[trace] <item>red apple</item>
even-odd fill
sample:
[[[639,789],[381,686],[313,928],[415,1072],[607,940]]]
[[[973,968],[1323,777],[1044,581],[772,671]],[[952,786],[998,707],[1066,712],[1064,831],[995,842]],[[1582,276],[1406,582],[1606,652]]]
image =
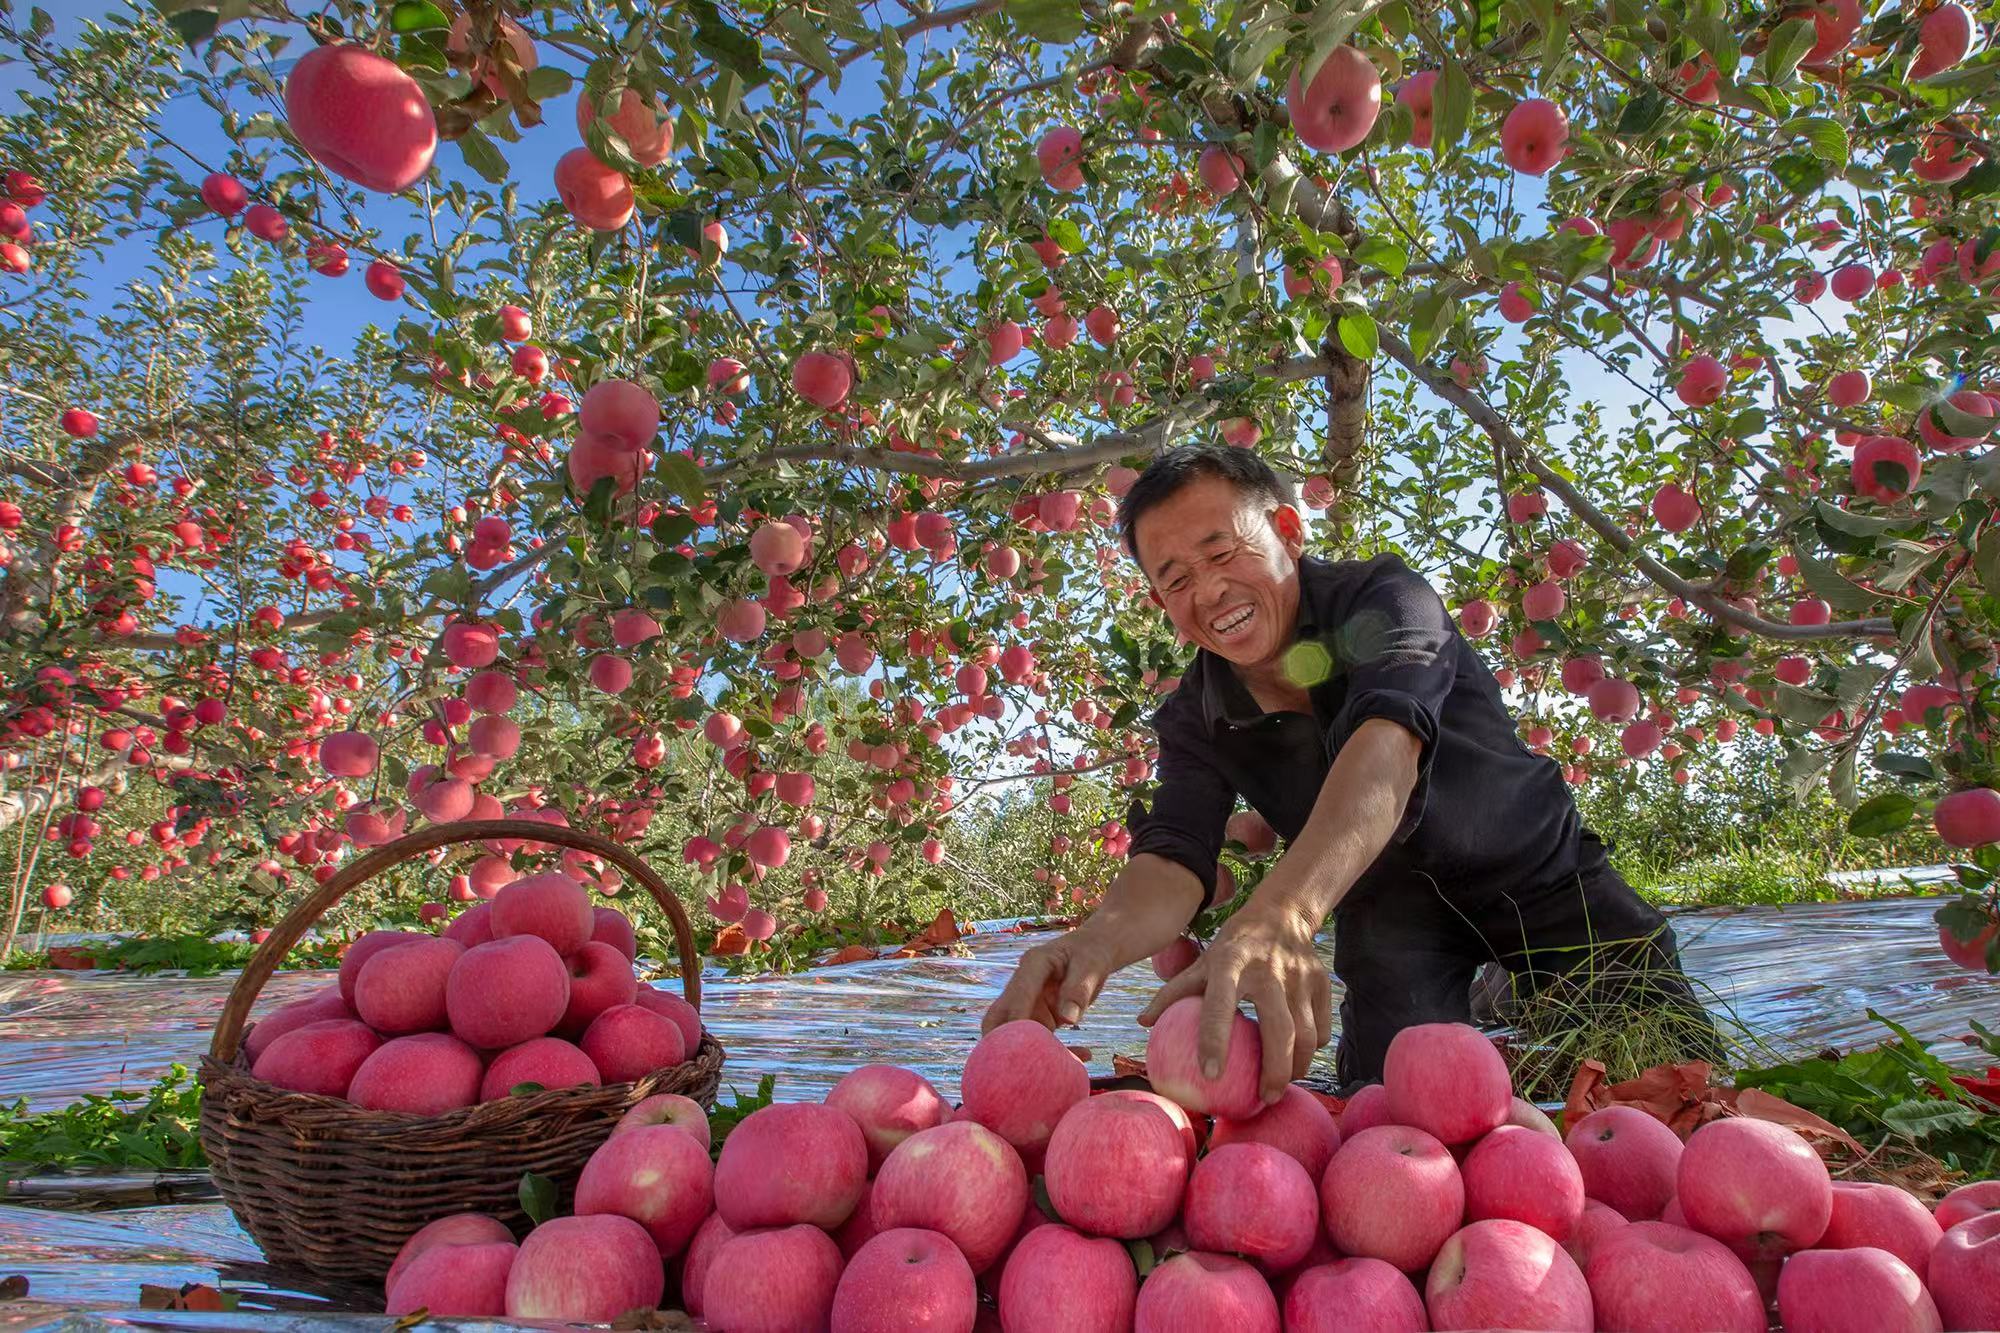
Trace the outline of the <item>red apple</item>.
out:
[[[1512,1218],[1474,1221],[1448,1239],[1438,1253],[1426,1279],[1425,1302],[1434,1329],[1502,1329],[1575,1330],[1588,1333],[1595,1328],[1590,1288],[1570,1256],[1546,1233]]]
[[[703,1312],[702,1298],[706,1275],[722,1245],[736,1234],[718,1214],[711,1214],[698,1228],[688,1246],[681,1269],[680,1281],[681,1303],[687,1313],[699,1317]]]
[[[302,146],[326,169],[376,192],[395,193],[411,187],[429,170],[438,139],[435,118],[420,85],[391,60],[355,44],[338,43],[315,47],[296,63],[286,81],[284,95],[287,118]]]
[[[1762,1333],[1766,1326],[1764,1300],[1750,1271],[1728,1247],[1709,1237],[1666,1222],[1620,1223],[1599,1238],[1592,1247],[1584,1268],[1600,1326],[1642,1333],[1674,1333],[1695,1327],[1722,1333]]]
[[[1502,125],[1501,140],[1503,159],[1517,172],[1538,176],[1546,174],[1564,155],[1569,127],[1567,117],[1554,103],[1542,98],[1522,100],[1510,110]]]
[[[867,1147],[858,1124],[842,1110],[818,1104],[802,1103],[762,1107],[743,1119],[726,1138],[716,1167],[715,1188],[719,1212],[734,1230],[805,1223],[831,1230],[852,1214],[867,1178]]]
[[[538,1036],[497,1053],[488,1064],[479,1089],[479,1101],[490,1101],[511,1095],[512,1088],[524,1084],[534,1084],[545,1090],[579,1086],[599,1086],[603,1081],[594,1062],[577,1046],[560,1038]]]
[[[248,1031],[243,1043],[245,1053],[252,1064],[277,1037],[310,1023],[354,1018],[337,985],[330,985],[300,1000],[289,1002],[256,1021]]]
[[[1777,1295],[1781,1323],[1789,1330],[1814,1330],[1823,1333],[1938,1333],[1943,1328],[1938,1309],[1915,1271],[1884,1249],[1867,1247],[1807,1250],[1790,1256],[1779,1273]]]
[[[636,1004],[614,1005],[598,1015],[585,1031],[579,1043],[607,1084],[635,1082],[656,1071],[681,1064],[687,1055],[681,1030],[671,1020]]]
[[[848,1113],[860,1127],[868,1146],[870,1174],[878,1170],[892,1149],[912,1134],[941,1124],[951,1109],[928,1081],[915,1072],[895,1066],[878,1064],[859,1067],[842,1077],[825,1098],[826,1104]]]
[[[607,1323],[632,1310],[657,1308],[664,1290],[664,1271],[654,1241],[639,1224],[616,1214],[554,1218],[539,1225],[522,1243],[507,1280],[505,1315],[511,1319],[534,1319],[580,1323]]]
[[[1147,1042],[1147,1073],[1154,1090],[1194,1112],[1236,1119],[1246,1118],[1262,1108],[1260,1082],[1262,1058],[1261,1041],[1255,1021],[1240,1013],[1233,1014],[1221,1073],[1213,1080],[1203,1074],[1198,1048],[1199,1028],[1203,1001],[1200,996],[1188,996],[1168,1007],[1153,1024]]]
[[[642,983],[637,987],[634,1002],[643,1008],[671,1019],[682,1032],[684,1047],[689,1059],[700,1046],[703,1028],[699,1011],[681,995]]]
[[[1336,1123],[1344,1143],[1366,1129],[1395,1123],[1389,1112],[1386,1088],[1378,1082],[1362,1086],[1346,1103]]]
[[[1341,1141],[1341,1134],[1326,1106],[1313,1094],[1296,1084],[1288,1084],[1280,1100],[1249,1118],[1240,1120],[1217,1119],[1209,1137],[1211,1149],[1239,1142],[1268,1143],[1296,1159],[1315,1183],[1319,1180]]]
[[[1586,1199],[1583,1212],[1564,1245],[1579,1266],[1587,1271],[1590,1258],[1600,1244],[1617,1230],[1631,1224],[1625,1216],[1610,1206],[1595,1199]]]
[[[1911,1193],[1890,1184],[1854,1181],[1833,1181],[1830,1221],[1814,1248],[1824,1249],[1877,1248],[1891,1253],[1918,1275],[1926,1271],[1930,1254],[1943,1233],[1942,1223]]]
[[[635,204],[630,180],[614,168],[605,164],[586,148],[569,149],[558,161],[554,173],[555,188],[564,206],[580,225],[591,230],[609,232],[621,230],[633,215]]]
[[[567,1036],[580,1036],[602,1012],[614,1006],[633,1004],[638,986],[630,961],[614,945],[589,940],[566,957],[571,977],[569,1002],[556,1030]]]
[[[1815,1245],[1825,1230],[1832,1210],[1831,1179],[1823,1162],[1801,1135],[1785,1126],[1745,1117],[1733,1117],[1709,1122],[1689,1137],[1677,1170],[1677,1198],[1690,1226],[1731,1246],[1743,1255],[1770,1258]]]
[[[472,1105],[478,1100],[483,1067],[479,1055],[458,1038],[442,1033],[419,1033],[390,1040],[371,1053],[355,1072],[347,1091],[347,1099],[366,1109],[432,1116]]]
[[[492,899],[492,929],[496,939],[532,934],[544,940],[561,955],[573,954],[591,939],[596,925],[587,891],[570,876],[557,872],[527,876],[503,887]]]
[[[1959,1223],[1970,1219],[2000,1213],[2000,1179],[1976,1182],[1955,1188],[1937,1204],[1934,1216],[1942,1231],[1950,1229]]]
[[[1387,1092],[1389,1112],[1394,1122],[1419,1128],[1448,1146],[1472,1141],[1506,1122],[1512,1110],[1511,1076],[1497,1049],[1479,1029],[1459,1023],[1432,1023],[1404,1028],[1393,1037],[1384,1058],[1383,1085]]]
[[[1160,1107],[1139,1100],[1091,1097],[1069,1108],[1048,1145],[1043,1173],[1050,1200],[1062,1220],[1085,1234],[1135,1240],[1158,1232],[1178,1215],[1187,1184],[1191,1155],[1180,1128]]]
[[[1379,115],[1381,104],[1381,75],[1367,56],[1354,46],[1340,46],[1331,51],[1317,68],[1301,67],[1290,76],[1285,99],[1294,133],[1307,145],[1325,152],[1340,153],[1356,147],[1367,138]]]
[[[961,1084],[962,1114],[997,1132],[1027,1159],[1042,1153],[1067,1109],[1089,1096],[1089,1071],[1045,1025],[1025,1018],[1000,1025],[981,1037],[966,1060]]]
[[[468,1212],[447,1215],[432,1221],[415,1232],[401,1247],[386,1276],[384,1285],[385,1297],[407,1265],[433,1246],[457,1246],[487,1243],[514,1243],[513,1233],[497,1219],[485,1214]]]
[[[546,941],[532,934],[495,940],[467,950],[454,964],[447,979],[446,1002],[452,1032],[471,1045],[488,1050],[506,1048],[546,1034],[560,1021],[569,999],[569,972],[561,957]]]
[[[901,1228],[880,1233],[858,1249],[840,1276],[831,1311],[830,1333],[963,1333],[973,1327],[979,1298],[971,1268],[950,1240],[937,1232],[913,1228]]]
[[[1131,1259],[1124,1246],[1114,1240],[1091,1238],[1060,1224],[1043,1224],[1024,1233],[1007,1257],[999,1286],[1000,1325],[1004,1333],[1127,1333],[1131,1330],[1138,1283]]]
[[[379,951],[416,941],[434,938],[426,934],[413,931],[370,931],[353,940],[342,953],[338,974],[341,997],[351,1009],[355,1002],[355,990],[360,969]]]
[[[1343,1254],[1382,1259],[1407,1272],[1423,1270],[1461,1223],[1466,1202],[1459,1167],[1443,1144],[1423,1131],[1403,1125],[1383,1125],[1346,1138],[1328,1166],[1320,1186],[1321,1211],[1328,1236]]]
[[[2000,1214],[1990,1214],[1957,1223],[1946,1231],[1932,1252],[1927,1271],[1927,1285],[1946,1328],[1954,1330],[2000,1329]]]
[[[1670,1128],[1646,1112],[1627,1106],[1610,1106],[1589,1113],[1572,1126],[1565,1141],[1582,1174],[1586,1196],[1609,1205],[1631,1221],[1655,1220],[1675,1194],[1677,1174],[1684,1144]]]
[[[386,1037],[438,1030],[447,1022],[446,992],[449,973],[466,950],[457,941],[441,938],[417,938],[398,947],[388,948],[367,959],[355,975],[354,1008],[358,1017]]]
[[[698,1102],[678,1094],[655,1094],[642,1100],[625,1113],[612,1131],[613,1136],[656,1125],[673,1127],[690,1136],[707,1152],[712,1143],[711,1128],[706,1112]]]
[[[915,1226],[940,1231],[957,1245],[977,1275],[991,1267],[1013,1238],[1029,1199],[1028,1179],[1018,1155],[1007,1141],[974,1120],[956,1120],[910,1136],[890,1152],[875,1180],[871,1204],[881,1229]]]
[[[710,1212],[714,1201],[714,1171],[706,1147],[685,1131],[661,1124],[613,1134],[588,1158],[575,1189],[576,1215],[617,1214],[643,1225],[665,1260],[679,1255]]]
[[[1264,1278],[1249,1264],[1231,1257],[1201,1252],[1180,1253],[1154,1268],[1141,1287],[1134,1308],[1134,1333],[1192,1333],[1196,1330],[1227,1330],[1231,1333],[1279,1333],[1280,1321],[1275,1297]]]
[[[1212,1148],[1197,1164],[1188,1185],[1184,1220],[1190,1243],[1197,1249],[1241,1255],[1268,1273],[1284,1272],[1304,1260],[1319,1229],[1319,1205],[1314,1181],[1293,1157],[1265,1143],[1239,1143]]]
[[[1534,1226],[1559,1242],[1568,1239],[1584,1211],[1585,1185],[1575,1159],[1560,1140],[1516,1125],[1500,1125],[1477,1142],[1461,1164],[1466,1200],[1466,1216],[1469,1221],[1508,1217]]]
[[[702,1313],[708,1327],[730,1333],[786,1333],[828,1329],[843,1266],[840,1251],[823,1230],[808,1224],[742,1231],[722,1244],[711,1262],[701,1285]]]
[[[1372,1258],[1343,1258],[1302,1270],[1292,1281],[1283,1306],[1285,1333],[1424,1333],[1430,1327],[1422,1298],[1407,1276],[1388,1263]]]
[[[617,909],[605,906],[592,906],[593,921],[592,940],[610,945],[618,950],[628,962],[636,960],[637,948],[636,937],[630,919]]]
[[[384,1313],[397,1318],[425,1309],[433,1317],[474,1317],[497,1318],[505,1315],[508,1278],[519,1250],[510,1238],[505,1241],[433,1246],[415,1258],[388,1287]]]
[[[305,1024],[275,1038],[252,1065],[253,1077],[289,1090],[343,1098],[356,1072],[381,1044],[378,1034],[361,1022],[335,1019]]]

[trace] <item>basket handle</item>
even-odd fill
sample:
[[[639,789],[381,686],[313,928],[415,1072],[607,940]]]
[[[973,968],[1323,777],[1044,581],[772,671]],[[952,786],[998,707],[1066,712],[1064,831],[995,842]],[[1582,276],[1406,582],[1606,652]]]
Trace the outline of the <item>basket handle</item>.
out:
[[[444,845],[500,838],[555,844],[598,855],[637,879],[668,914],[681,960],[683,988],[687,1001],[700,1008],[701,970],[690,923],[677,897],[652,868],[632,851],[591,832],[525,819],[505,818],[434,825],[398,838],[345,865],[292,910],[274,929],[247,963],[226,1000],[209,1051],[218,1062],[228,1064],[237,1054],[247,1017],[263,987],[308,928],[354,887],[386,870]]]

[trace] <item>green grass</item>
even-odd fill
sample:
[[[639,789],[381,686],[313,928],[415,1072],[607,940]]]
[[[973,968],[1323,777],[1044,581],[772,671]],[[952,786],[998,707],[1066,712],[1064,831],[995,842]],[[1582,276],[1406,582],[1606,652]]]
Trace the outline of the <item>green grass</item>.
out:
[[[185,1065],[176,1064],[147,1091],[125,1090],[89,1095],[60,1111],[29,1113],[25,1099],[16,1102],[0,1120],[0,1161],[43,1169],[110,1168],[166,1170],[203,1168],[209,1165],[196,1133],[201,1095],[199,1082]]]
[[[1956,892],[1956,885],[1914,886],[1898,881],[1864,884],[1836,885],[1828,874],[1843,867],[1831,864],[1818,848],[1766,844],[1733,832],[1719,840],[1718,847],[1700,858],[1655,860],[1636,853],[1615,857],[1615,866],[1643,897],[1659,906],[1775,906]]]

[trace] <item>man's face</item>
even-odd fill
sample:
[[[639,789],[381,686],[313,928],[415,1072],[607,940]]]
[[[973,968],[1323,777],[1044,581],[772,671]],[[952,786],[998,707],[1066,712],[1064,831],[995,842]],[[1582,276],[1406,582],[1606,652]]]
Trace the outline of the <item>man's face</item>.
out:
[[[1303,525],[1296,508],[1241,494],[1228,480],[1204,475],[1140,518],[1134,532],[1139,561],[1151,584],[1153,597],[1183,637],[1241,667],[1273,667],[1290,645],[1299,607],[1298,560],[1303,550]]]

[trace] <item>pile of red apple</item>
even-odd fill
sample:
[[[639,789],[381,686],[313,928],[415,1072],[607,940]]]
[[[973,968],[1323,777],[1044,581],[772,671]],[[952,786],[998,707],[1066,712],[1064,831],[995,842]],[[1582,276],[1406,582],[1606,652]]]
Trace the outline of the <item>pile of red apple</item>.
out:
[[[342,955],[337,986],[279,1008],[252,1028],[244,1042],[254,1077],[291,1090],[344,1098],[365,1109],[431,1116],[505,1096],[524,1084],[546,1089],[631,1082],[691,1057],[703,1033],[699,1012],[683,998],[639,983],[633,968],[637,942],[629,919],[613,908],[593,905],[584,887],[565,874],[553,871],[516,880],[453,919],[441,934],[375,930],[357,939]]]
[[[497,1220],[465,1213],[437,1221],[409,1241],[387,1281],[388,1311],[597,1322],[661,1304],[672,1276],[680,1305],[721,1333],[1316,1333],[1437,1329],[1765,1330],[1772,1298],[1787,1330],[2000,1329],[2000,1180],[1963,1186],[1932,1211],[1891,1185],[1833,1181],[1815,1150],[1794,1130],[1752,1118],[1717,1119],[1683,1140],[1643,1110],[1613,1106],[1582,1117],[1564,1140],[1543,1113],[1514,1096],[1503,1059],[1475,1028],[1444,1023],[1407,1029],[1391,1044],[1383,1081],[1350,1100],[1338,1118],[1302,1087],[1261,1106],[1255,1023],[1239,1015],[1221,1077],[1204,1078],[1194,1058],[1200,1000],[1188,999],[1164,1013],[1147,1045],[1151,1091],[1091,1091],[1085,1067],[1044,1027],[1021,1021],[994,1029],[970,1053],[956,1110],[919,1074],[879,1064],[852,1071],[819,1103],[757,1109],[727,1135],[712,1166],[707,1119],[686,1099],[660,1098],[631,1112],[583,1170],[572,1216],[547,1220],[518,1245]]]

